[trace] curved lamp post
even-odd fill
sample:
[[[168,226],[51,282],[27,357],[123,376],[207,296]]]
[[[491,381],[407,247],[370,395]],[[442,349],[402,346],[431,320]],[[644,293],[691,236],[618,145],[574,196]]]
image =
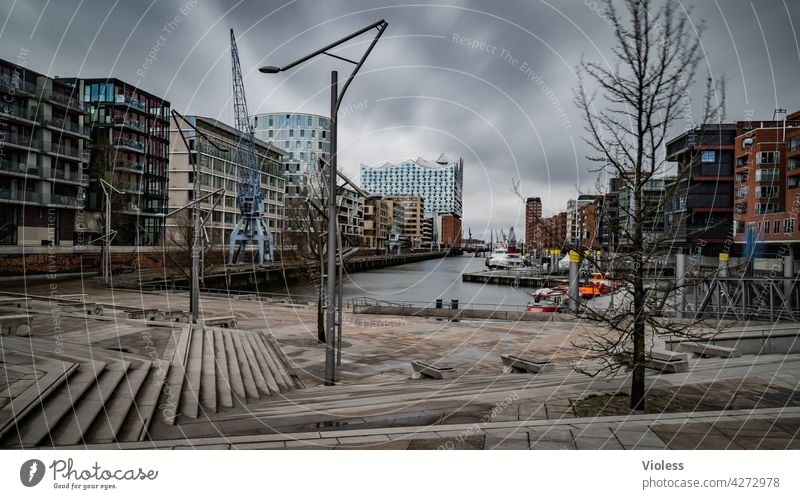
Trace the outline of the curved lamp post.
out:
[[[336,197],[337,159],[337,114],[342,100],[353,79],[358,72],[389,24],[382,19],[282,67],[266,66],[259,68],[259,72],[271,74],[289,70],[319,55],[326,55],[353,64],[354,68],[342,87],[338,91],[338,72],[334,70],[331,74],[331,98],[330,121],[331,127],[329,171],[328,221],[327,282],[325,338],[326,342],[325,369],[325,386],[335,385],[335,333],[336,311],[335,299],[336,291],[337,215]],[[353,60],[330,53],[328,51],[374,28],[377,32],[366,50],[358,61]]]

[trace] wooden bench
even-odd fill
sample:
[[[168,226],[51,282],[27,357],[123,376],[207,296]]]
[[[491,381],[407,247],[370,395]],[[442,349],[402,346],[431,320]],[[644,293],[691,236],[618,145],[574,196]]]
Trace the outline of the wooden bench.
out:
[[[683,342],[678,345],[678,351],[695,354],[701,357],[710,357],[733,358],[740,357],[742,353],[738,349],[714,345],[709,343]]]
[[[436,379],[448,379],[456,377],[457,373],[455,369],[451,367],[441,366],[420,361],[411,361],[413,372],[411,378],[414,379],[420,379],[424,377]]]
[[[6,334],[26,337],[31,335],[31,327],[32,317],[25,314],[15,314],[13,315],[4,315],[0,316],[0,334]]]
[[[536,374],[548,371],[552,369],[552,365],[547,361],[534,360],[512,355],[501,355],[501,359],[503,363],[503,374],[518,373],[531,373]]]
[[[201,319],[199,323],[206,326],[219,326],[227,328],[236,328],[238,324],[237,319],[233,316],[221,316],[219,317],[213,317]]]
[[[686,372],[688,369],[688,354],[669,351],[657,350],[652,350],[646,357],[645,365],[649,368],[665,373],[673,373]]]

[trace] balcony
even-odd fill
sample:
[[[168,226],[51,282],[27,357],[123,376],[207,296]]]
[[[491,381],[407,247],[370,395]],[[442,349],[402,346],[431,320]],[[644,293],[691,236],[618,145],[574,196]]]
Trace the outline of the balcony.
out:
[[[130,171],[130,172],[142,174],[144,171],[144,164],[130,161],[117,161],[114,165],[114,170]]]
[[[81,148],[70,146],[64,143],[48,142],[41,142],[41,147],[43,151],[61,157],[68,157],[73,158],[79,161],[84,161],[85,151]]]
[[[114,122],[115,126],[127,127],[140,132],[145,133],[146,129],[145,125],[138,122],[120,117],[115,117]]]
[[[744,199],[747,197],[748,189],[746,188],[737,188],[735,194],[735,198],[738,199]]]
[[[768,188],[759,188],[761,189],[756,189],[755,194],[755,199],[775,199],[779,198],[779,193],[777,188],[772,189]]]
[[[18,78],[14,78],[8,75],[2,75],[0,78],[0,87],[4,88],[7,92],[13,89],[13,91],[21,91],[31,95],[37,95],[37,87],[35,83],[31,83]]]
[[[72,109],[81,111],[85,111],[85,105],[78,97],[58,93],[51,90],[45,90],[43,93],[43,97],[61,106]]]
[[[38,176],[40,175],[38,166],[34,165],[28,165],[24,162],[9,160],[2,160],[0,163],[0,171],[12,173],[24,176]]]
[[[116,98],[116,104],[126,104],[130,107],[137,109],[141,111],[146,111],[146,104],[143,102],[133,98],[122,95],[118,95]]]
[[[737,204],[735,207],[735,213],[738,215],[742,215],[747,213],[747,205],[745,204]]]
[[[74,173],[70,170],[58,169],[54,170],[51,178],[56,180],[77,183],[86,186],[89,184],[89,175],[82,173]]]
[[[736,158],[735,168],[746,167],[749,163],[749,156],[750,155],[746,154],[744,155]]]
[[[32,111],[22,107],[16,106],[7,106],[0,104],[0,117],[9,118],[13,120],[21,120],[27,124],[33,123],[37,122],[37,116],[35,111]]]
[[[23,147],[29,149],[39,149],[41,145],[41,141],[34,139],[31,135],[19,134],[15,132],[11,132],[4,134],[0,133],[0,143]]]
[[[90,127],[85,127],[81,126],[77,123],[70,122],[61,118],[52,118],[41,123],[46,126],[57,130],[61,132],[65,132],[83,137],[90,137]]]
[[[84,204],[84,199],[78,197],[47,193],[38,193],[29,191],[0,189],[0,199],[7,201],[14,201],[27,204],[36,204],[50,206],[56,205],[59,206],[64,206],[72,208],[81,208]]]
[[[144,153],[145,148],[144,144],[129,138],[122,137],[118,137],[116,140],[117,146],[129,148],[141,153]]]

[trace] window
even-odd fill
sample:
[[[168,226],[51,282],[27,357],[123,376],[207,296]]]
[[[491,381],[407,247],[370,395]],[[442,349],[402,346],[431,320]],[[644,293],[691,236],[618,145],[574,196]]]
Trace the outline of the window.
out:
[[[769,221],[765,222],[763,227],[765,235],[770,233],[770,225],[771,225]]]
[[[712,150],[703,150],[701,154],[701,162],[704,163],[712,163],[716,162],[716,151]]]
[[[764,151],[757,153],[756,160],[757,164],[777,164],[780,160],[780,156],[779,151]]]
[[[289,129],[289,137],[293,137],[294,135],[294,131],[293,129]]]
[[[273,137],[273,130],[269,130],[268,133],[268,137],[271,138]]]
[[[794,229],[794,219],[792,218],[788,218],[784,220],[784,232],[788,234],[789,234],[793,233]]]
[[[773,229],[774,228],[773,232],[776,234],[780,233],[780,220],[775,220]]]

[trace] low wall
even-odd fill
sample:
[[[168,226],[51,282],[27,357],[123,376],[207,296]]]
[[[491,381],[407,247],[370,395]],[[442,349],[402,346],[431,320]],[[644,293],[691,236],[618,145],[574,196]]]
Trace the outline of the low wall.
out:
[[[558,313],[549,313],[479,309],[460,309],[421,307],[411,305],[407,306],[386,306],[364,305],[353,305],[353,313],[360,314],[407,316],[448,319],[449,320],[476,319],[483,319],[517,321],[568,321],[575,320],[573,315]]]
[[[707,340],[709,344],[730,348],[736,348],[743,354],[755,355],[800,353],[800,325],[794,324],[790,325],[768,325],[744,328],[737,330],[731,330],[712,336]],[[698,341],[694,339],[682,338],[671,338],[666,341],[666,348],[675,351],[680,343]]]

